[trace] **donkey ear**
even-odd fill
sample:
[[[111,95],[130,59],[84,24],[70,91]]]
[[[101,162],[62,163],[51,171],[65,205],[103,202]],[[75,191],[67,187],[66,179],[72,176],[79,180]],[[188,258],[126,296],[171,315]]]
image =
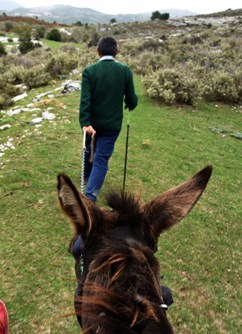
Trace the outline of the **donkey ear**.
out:
[[[62,209],[69,219],[76,234],[80,234],[85,237],[90,231],[92,224],[92,222],[87,205],[88,207],[88,200],[81,194],[78,191],[69,178],[69,177],[64,174],[59,174],[57,178],[58,180],[58,185],[57,187],[58,191],[58,195],[60,203]]]
[[[148,218],[149,224],[149,228],[151,228],[151,232],[156,239],[157,239],[162,231],[171,227],[177,223],[185,217],[189,213],[200,197],[205,189],[212,172],[212,166],[208,166],[202,170],[195,175],[190,179],[184,183],[163,193],[159,196],[144,206],[144,212]]]

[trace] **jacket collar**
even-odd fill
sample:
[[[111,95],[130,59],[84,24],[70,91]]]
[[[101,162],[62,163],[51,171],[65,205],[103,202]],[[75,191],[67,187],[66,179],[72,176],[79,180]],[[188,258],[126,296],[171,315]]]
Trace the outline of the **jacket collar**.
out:
[[[114,60],[114,57],[110,55],[105,55],[107,56],[102,56],[99,60],[99,61],[106,60]]]

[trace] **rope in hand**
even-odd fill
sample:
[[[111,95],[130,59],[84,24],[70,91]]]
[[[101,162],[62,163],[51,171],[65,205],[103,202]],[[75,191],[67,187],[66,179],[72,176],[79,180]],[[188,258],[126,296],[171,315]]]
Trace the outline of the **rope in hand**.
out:
[[[81,183],[80,187],[81,189],[81,193],[84,193],[85,183],[85,168],[86,150],[86,131],[83,131],[82,151],[82,159],[81,176]],[[90,153],[89,162],[92,163],[93,163],[94,155],[94,135],[91,136]]]
[[[128,112],[127,124],[126,137],[126,142],[125,155],[124,168],[123,185],[123,194],[125,191],[126,175],[127,170],[127,166],[128,150],[129,133],[130,127],[130,117],[131,113],[129,110]]]
[[[82,148],[82,160],[81,177],[81,182],[80,186],[81,190],[81,193],[84,193],[85,181],[84,181],[85,165],[85,161],[86,145],[86,131],[83,131],[83,135]]]

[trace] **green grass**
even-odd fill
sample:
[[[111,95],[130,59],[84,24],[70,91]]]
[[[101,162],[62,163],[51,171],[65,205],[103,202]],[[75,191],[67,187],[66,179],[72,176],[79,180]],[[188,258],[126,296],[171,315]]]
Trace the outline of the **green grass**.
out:
[[[43,39],[40,41],[44,44],[43,45],[51,49],[59,49],[61,47],[66,45],[66,43],[65,42],[51,41],[53,40]],[[67,44],[72,44],[77,48],[83,49],[84,48],[84,44],[82,43],[69,43]]]
[[[170,309],[168,314],[176,332],[181,334],[208,333],[219,334],[224,333],[239,334],[241,327],[240,313],[241,309],[241,209],[241,141],[231,136],[229,132],[242,132],[241,117],[241,107],[202,105],[197,108],[170,108],[157,105],[145,96],[140,79],[136,78],[136,85],[139,98],[139,107],[131,114],[128,162],[126,185],[127,190],[140,194],[142,201],[146,202],[172,186],[184,181],[206,165],[211,163],[214,167],[212,177],[204,194],[194,209],[186,219],[172,230],[161,236],[157,254],[161,264],[161,271],[165,278],[162,284],[169,286],[173,291],[175,303]],[[0,245],[0,298],[6,302],[10,319],[10,333],[18,334],[23,333],[79,333],[75,317],[64,317],[73,311],[73,294],[76,285],[72,258],[67,251],[68,244],[71,237],[71,231],[58,205],[56,190],[56,175],[61,172],[67,173],[78,187],[80,183],[81,157],[81,133],[78,122],[79,92],[63,96],[58,96],[47,104],[57,116],[53,123],[45,121],[40,129],[30,126],[31,115],[25,113],[6,119],[13,127],[1,132],[1,144],[12,138],[17,149],[7,150],[1,160],[1,222]],[[111,188],[122,188],[127,115],[125,111],[123,129],[110,162],[110,169],[98,201],[100,205],[104,206],[103,194]],[[227,129],[227,133],[218,133],[211,131],[212,127]],[[21,102],[22,107],[31,102],[33,95]],[[47,107],[46,102],[39,105],[42,111]],[[1,117],[4,125],[6,116]],[[41,111],[37,111],[36,116],[40,115]]]
[[[59,49],[60,47],[65,45],[65,43],[56,41],[54,41],[46,39],[42,39],[41,42],[42,40],[43,45],[48,47],[52,49]]]

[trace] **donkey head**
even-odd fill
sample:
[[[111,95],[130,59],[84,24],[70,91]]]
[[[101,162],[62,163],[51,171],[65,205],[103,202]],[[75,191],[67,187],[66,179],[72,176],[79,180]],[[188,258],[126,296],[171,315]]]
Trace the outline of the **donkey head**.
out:
[[[98,303],[104,307],[104,299],[108,296],[113,313],[118,314],[115,319],[116,323],[112,321],[112,326],[116,325],[115,330],[99,332],[104,334],[114,332],[119,333],[160,333],[161,326],[156,324],[163,323],[163,331],[168,334],[173,332],[171,327],[164,314],[159,309],[152,307],[162,303],[159,281],[159,263],[153,254],[156,250],[159,236],[163,231],[170,228],[184,218],[194,206],[202,194],[211,175],[212,167],[208,166],[199,172],[190,179],[182,184],[163,193],[143,206],[132,195],[111,193],[107,197],[107,201],[111,210],[103,210],[86,198],[83,194],[79,193],[68,177],[62,173],[58,177],[58,194],[62,209],[69,219],[75,235],[81,235],[84,242],[84,259],[88,274],[85,282],[84,293],[85,297],[96,295],[96,286],[103,288],[102,295],[106,297]],[[137,330],[141,321],[148,314],[155,319],[155,328],[152,322],[143,326],[144,330]],[[122,309],[129,308],[125,316],[115,306],[123,304]],[[122,327],[124,322],[129,323],[127,328]],[[99,302],[96,296],[92,301]],[[143,309],[150,311],[141,313]],[[138,313],[133,309],[139,308]],[[111,312],[106,303],[106,308]],[[110,330],[111,324],[107,324]],[[158,318],[163,320],[158,322]],[[114,292],[113,296],[110,291]]]

